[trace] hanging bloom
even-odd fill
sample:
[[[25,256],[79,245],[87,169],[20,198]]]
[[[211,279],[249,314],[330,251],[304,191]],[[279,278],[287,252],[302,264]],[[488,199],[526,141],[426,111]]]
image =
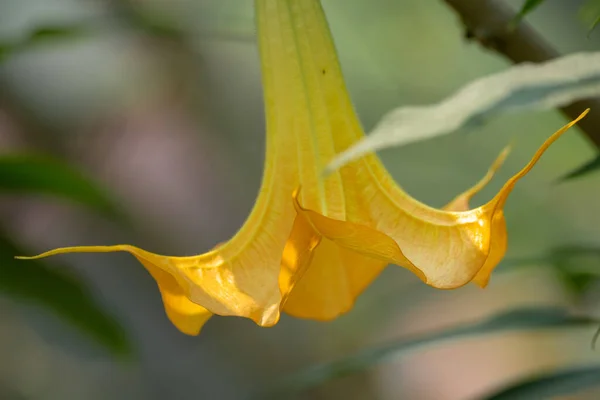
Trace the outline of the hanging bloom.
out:
[[[442,289],[457,288],[471,281],[485,287],[493,269],[505,254],[506,234],[503,206],[515,183],[529,171],[552,142],[577,121],[571,122],[548,139],[525,168],[507,182],[497,195],[485,205],[469,211],[468,200],[488,182],[506,155],[505,150],[481,182],[440,210],[429,207],[415,200],[397,186],[375,154],[368,155],[325,177],[321,173],[331,159],[361,138],[364,134],[347,92],[326,20],[318,0],[255,0],[267,126],[266,157],[262,184],[254,208],[244,225],[234,237],[214,250],[198,256],[174,257],[154,254],[130,245],[74,247],[53,250],[36,257],[62,253],[126,251],[134,255],[157,281],[169,319],[184,333],[196,335],[212,314],[247,317],[262,326],[271,326],[278,321],[282,309],[293,316],[322,320],[331,319],[349,310],[357,297],[390,262],[409,269],[427,284]]]

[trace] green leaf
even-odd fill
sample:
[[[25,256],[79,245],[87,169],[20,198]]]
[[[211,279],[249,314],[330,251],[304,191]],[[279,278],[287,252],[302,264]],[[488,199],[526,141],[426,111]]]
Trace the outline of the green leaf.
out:
[[[95,21],[80,22],[68,24],[56,25],[39,26],[35,28],[16,40],[6,41],[0,41],[0,61],[16,52],[26,50],[35,45],[60,40],[68,40],[81,38],[97,32],[112,32],[115,28],[114,21],[107,21],[99,20]],[[151,34],[172,39],[183,40],[183,32],[177,27],[162,20],[160,16],[155,16],[151,18],[145,16],[137,12],[135,7],[119,0],[115,4],[117,5],[116,14],[125,24],[145,31]]]
[[[572,171],[562,177],[558,179],[558,182],[562,182],[576,178],[578,178],[593,172],[600,170],[600,155],[595,158],[587,162],[583,165]]]
[[[6,237],[0,236],[0,292],[20,300],[38,305],[53,311],[56,315],[71,323],[81,331],[114,354],[120,356],[126,356],[131,354],[131,345],[122,328],[111,316],[105,313],[102,309],[86,291],[85,287],[75,278],[60,271],[49,268],[42,262],[35,260],[15,260],[13,256],[28,253],[16,248]]]
[[[509,331],[528,330],[550,328],[567,328],[590,325],[593,321],[591,319],[571,315],[562,309],[552,308],[523,308],[509,311],[491,317],[480,322],[459,326],[428,335],[420,335],[416,337],[382,346],[368,349],[347,357],[342,358],[335,361],[314,366],[282,380],[266,395],[275,398],[279,398],[284,395],[288,396],[294,393],[317,386],[329,380],[362,371],[376,364],[401,356],[430,344],[439,344],[445,341],[461,339],[474,335],[493,334]]]
[[[588,38],[595,28],[600,22],[600,0],[590,0],[581,7],[579,13],[580,17],[585,23],[589,23],[590,27],[588,33]]]
[[[543,264],[552,266],[568,289],[574,294],[579,296],[585,292],[593,282],[597,281],[600,277],[600,248],[588,246],[574,245],[568,245],[555,248],[543,255],[518,258],[508,258],[503,261],[500,271],[506,271],[512,268],[518,268]]]
[[[552,264],[559,274],[567,288],[574,294],[580,296],[585,293],[594,282],[597,281],[600,274],[600,249],[595,247],[577,246],[567,246],[556,249],[550,256]]]
[[[22,43],[29,44],[39,42],[46,40],[64,39],[75,38],[81,36],[88,31],[82,26],[76,25],[69,26],[59,25],[53,26],[49,26],[43,26],[35,28]]]
[[[0,42],[0,61],[4,60],[13,50],[14,52],[14,45],[10,43],[4,43]]]
[[[574,294],[580,296],[587,292],[587,291],[598,278],[597,273],[596,275],[588,273],[575,273],[568,271],[562,270],[560,275],[565,286],[569,290]]]
[[[536,8],[542,3],[546,0],[525,0],[522,5],[519,11],[515,17],[511,25],[515,25],[519,23],[525,16],[531,12]]]
[[[538,64],[524,63],[513,66],[502,72],[478,79],[470,83],[448,98],[436,104],[425,106],[413,106],[403,107],[393,110],[384,117],[370,134],[333,159],[327,168],[328,173],[335,170],[369,152],[393,146],[398,146],[447,134],[462,128],[473,127],[476,123],[502,113],[536,109],[550,109],[569,104],[580,99],[600,96],[600,52],[590,52],[573,54]]]
[[[536,264],[554,264],[564,267],[566,263],[571,264],[569,268],[575,272],[594,274],[600,276],[600,268],[598,268],[597,263],[600,262],[600,248],[595,246],[573,245],[563,245],[550,250],[545,254],[541,255],[515,258],[508,258],[503,261],[502,268],[504,270],[511,268],[519,267]],[[592,265],[587,261],[593,261]]]
[[[600,386],[600,366],[579,366],[570,369],[548,372],[540,376],[531,377],[513,384],[508,387],[488,396],[482,398],[486,400],[523,400],[555,398],[558,396],[564,396],[574,394],[595,387]]]
[[[591,26],[589,30],[588,36],[593,32],[596,27],[600,22],[600,14],[599,17],[598,15],[594,21],[593,21]]]
[[[9,155],[0,157],[0,194],[5,193],[45,194],[65,198],[82,204],[109,215],[122,218],[120,211],[108,194],[91,180],[75,169],[60,161],[35,155]]]
[[[61,40],[78,38],[88,33],[88,29],[82,25],[51,25],[38,27],[17,40],[0,42],[0,61],[1,61],[13,53],[24,50],[34,45],[52,40]]]

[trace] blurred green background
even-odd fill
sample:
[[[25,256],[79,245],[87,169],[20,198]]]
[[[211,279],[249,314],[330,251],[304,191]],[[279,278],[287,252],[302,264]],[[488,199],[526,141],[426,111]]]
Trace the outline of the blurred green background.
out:
[[[259,188],[264,156],[264,124],[260,74],[251,0],[0,0],[0,157],[32,153],[55,161],[36,168],[51,172],[56,161],[64,189],[56,189],[47,182],[33,184],[46,194],[23,194],[23,189],[0,192],[0,242],[6,241],[0,261],[9,264],[12,250],[32,254],[59,246],[130,243],[160,254],[196,255],[231,237],[247,217]],[[57,257],[41,264],[28,264],[26,279],[11,281],[5,269],[0,270],[0,284],[13,281],[12,289],[0,290],[0,399],[243,399],[266,388],[291,373],[381,343],[477,319],[520,306],[554,305],[600,316],[600,284],[591,279],[583,291],[577,290],[543,257],[564,246],[600,246],[600,173],[558,184],[555,180],[592,158],[596,152],[575,129],[559,140],[513,193],[506,208],[509,236],[507,260],[532,259],[518,268],[499,268],[486,291],[471,286],[454,291],[437,291],[424,286],[407,270],[390,266],[349,313],[328,324],[284,317],[277,326],[265,330],[244,319],[214,317],[197,337],[183,336],[166,318],[155,282],[133,258],[125,254],[84,254]],[[441,1],[401,0],[322,0],[352,97],[367,133],[386,112],[398,106],[437,102],[473,79],[507,68],[509,62],[466,41],[457,15]],[[474,399],[517,378],[560,366],[598,363],[600,355],[589,348],[595,327],[494,335],[436,346],[301,393],[297,399]],[[507,178],[523,166],[543,140],[566,122],[562,115],[555,111],[501,116],[476,129],[381,152],[384,162],[407,192],[430,205],[441,206],[479,179],[500,150],[514,138],[516,147],[493,183],[476,198],[478,205],[490,198]],[[600,30],[586,37],[589,27],[578,16],[579,2],[572,0],[547,1],[526,18],[561,53],[600,49]],[[598,256],[576,260],[600,270]],[[569,398],[597,399],[600,391],[589,391]],[[52,286],[39,277],[42,270],[59,283]],[[87,187],[83,177],[90,177],[101,189]],[[22,287],[37,291],[24,297]],[[79,314],[87,321],[77,330]],[[522,1],[510,0],[511,7],[518,8]]]

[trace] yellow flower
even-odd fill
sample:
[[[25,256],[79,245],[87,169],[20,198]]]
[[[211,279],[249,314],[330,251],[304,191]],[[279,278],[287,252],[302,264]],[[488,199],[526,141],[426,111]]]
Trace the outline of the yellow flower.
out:
[[[429,285],[443,289],[457,288],[471,281],[485,287],[493,269],[505,254],[506,236],[503,206],[516,181],[527,173],[551,143],[576,122],[570,123],[548,139],[525,168],[507,182],[492,200],[479,208],[468,210],[468,199],[487,183],[508,152],[504,151],[482,181],[441,210],[428,207],[409,196],[395,183],[373,153],[325,177],[321,174],[328,161],[364,135],[347,92],[325,17],[318,0],[255,0],[267,126],[267,143],[264,176],[256,203],[245,224],[233,238],[212,251],[198,256],[176,257],[157,255],[130,245],[74,247],[52,250],[37,257],[62,253],[126,251],[134,255],[157,281],[169,319],[184,333],[196,335],[212,314],[247,317],[262,326],[275,325],[282,309],[293,316],[322,320],[332,319],[351,308],[356,298],[390,262],[408,268]]]

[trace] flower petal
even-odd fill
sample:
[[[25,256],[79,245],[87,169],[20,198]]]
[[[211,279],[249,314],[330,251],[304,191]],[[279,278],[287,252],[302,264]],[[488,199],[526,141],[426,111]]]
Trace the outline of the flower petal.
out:
[[[300,191],[296,190],[292,195],[297,214],[284,254],[280,279],[280,284],[285,312],[296,317],[320,320],[330,320],[351,309],[356,299],[387,265],[390,259],[410,265],[395,242],[380,232],[362,225],[332,219],[310,210],[303,209],[298,202]],[[415,267],[414,272],[424,280],[424,275]],[[336,240],[340,241],[344,246],[339,245]],[[336,233],[341,230],[342,236]]]
[[[469,203],[472,197],[484,188],[492,179],[496,172],[503,164],[510,152],[512,146],[506,146],[498,156],[488,170],[486,174],[482,179],[469,189],[456,197],[453,200],[443,207],[444,210],[451,211],[466,211],[470,209]]]
[[[211,318],[213,314],[203,307],[190,301],[182,289],[177,282],[172,276],[148,262],[140,259],[142,263],[155,280],[159,288],[167,315],[170,321],[183,333],[190,335],[198,335],[206,322]]]
[[[427,284],[440,289],[454,289],[472,281],[482,287],[486,285],[493,270],[505,254],[507,241],[506,226],[502,208],[509,194],[518,180],[525,176],[554,141],[587,114],[587,109],[579,117],[556,132],[541,146],[527,165],[510,179],[490,202],[475,209],[461,212],[434,210],[411,198],[384,179],[377,187],[384,193],[395,192],[399,200],[385,205],[371,203],[371,216],[376,212],[377,218],[374,224],[380,231],[359,224],[332,219],[311,210],[304,209],[299,203],[296,195],[294,199],[298,214],[304,216],[318,234],[339,246],[407,268],[418,274]],[[464,208],[469,198],[487,183],[505,156],[504,151],[494,164],[487,176],[475,186],[450,204],[458,208]],[[319,251],[318,245],[315,252]]]
[[[314,251],[312,261],[306,271],[296,283],[284,304],[284,311],[292,316],[320,320],[330,320],[352,309],[356,299],[366,288],[383,270],[387,266],[388,262],[366,256],[338,245],[333,241],[323,238]]]
[[[66,253],[95,252],[112,252],[123,251],[131,253],[144,265],[155,278],[169,302],[166,306],[171,319],[179,314],[192,312],[197,318],[196,327],[202,318],[209,319],[204,310],[214,314],[244,316],[251,318],[258,324],[268,326],[275,324],[279,318],[280,295],[277,290],[277,275],[263,277],[274,280],[273,290],[264,290],[259,286],[264,283],[261,269],[250,271],[245,275],[239,269],[237,276],[227,265],[224,267],[220,249],[199,256],[183,257],[173,257],[154,254],[131,245],[116,245],[114,246],[90,246],[70,247],[55,249],[33,257],[19,257],[24,258],[39,258]],[[247,292],[264,293],[264,297],[250,296]],[[191,304],[197,304],[201,308],[196,308],[184,301],[183,297],[187,298]]]
[[[132,253],[140,261],[155,280],[159,288],[167,315],[171,322],[182,332],[189,335],[198,335],[202,327],[213,314],[206,309],[190,301],[179,284],[173,276],[152,263],[143,257],[139,257],[136,253],[136,249],[131,246],[125,245],[117,245],[115,246],[89,246],[69,247],[56,249],[31,257],[15,257],[19,259],[36,259],[59,254],[89,252],[109,252],[126,251]]]
[[[334,242],[323,238],[313,227],[304,212],[300,212],[296,217],[292,231],[284,252],[280,277],[280,286],[283,299],[283,310],[292,316],[320,320],[330,320],[351,309],[357,297],[379,274],[387,266],[387,261],[371,258],[343,247],[337,246]],[[295,204],[297,204],[298,191],[295,191],[293,196]]]
[[[487,204],[483,208],[492,209],[493,217],[493,222],[491,232],[492,244],[488,258],[485,264],[473,279],[474,283],[481,287],[487,286],[490,277],[493,270],[504,256],[507,241],[504,217],[502,210],[510,192],[512,191],[517,181],[524,177],[533,167],[539,160],[545,151],[563,134],[588,114],[589,109],[586,109],[574,120],[565,125],[547,139],[536,152],[528,164],[521,170],[507,181],[495,197]]]

